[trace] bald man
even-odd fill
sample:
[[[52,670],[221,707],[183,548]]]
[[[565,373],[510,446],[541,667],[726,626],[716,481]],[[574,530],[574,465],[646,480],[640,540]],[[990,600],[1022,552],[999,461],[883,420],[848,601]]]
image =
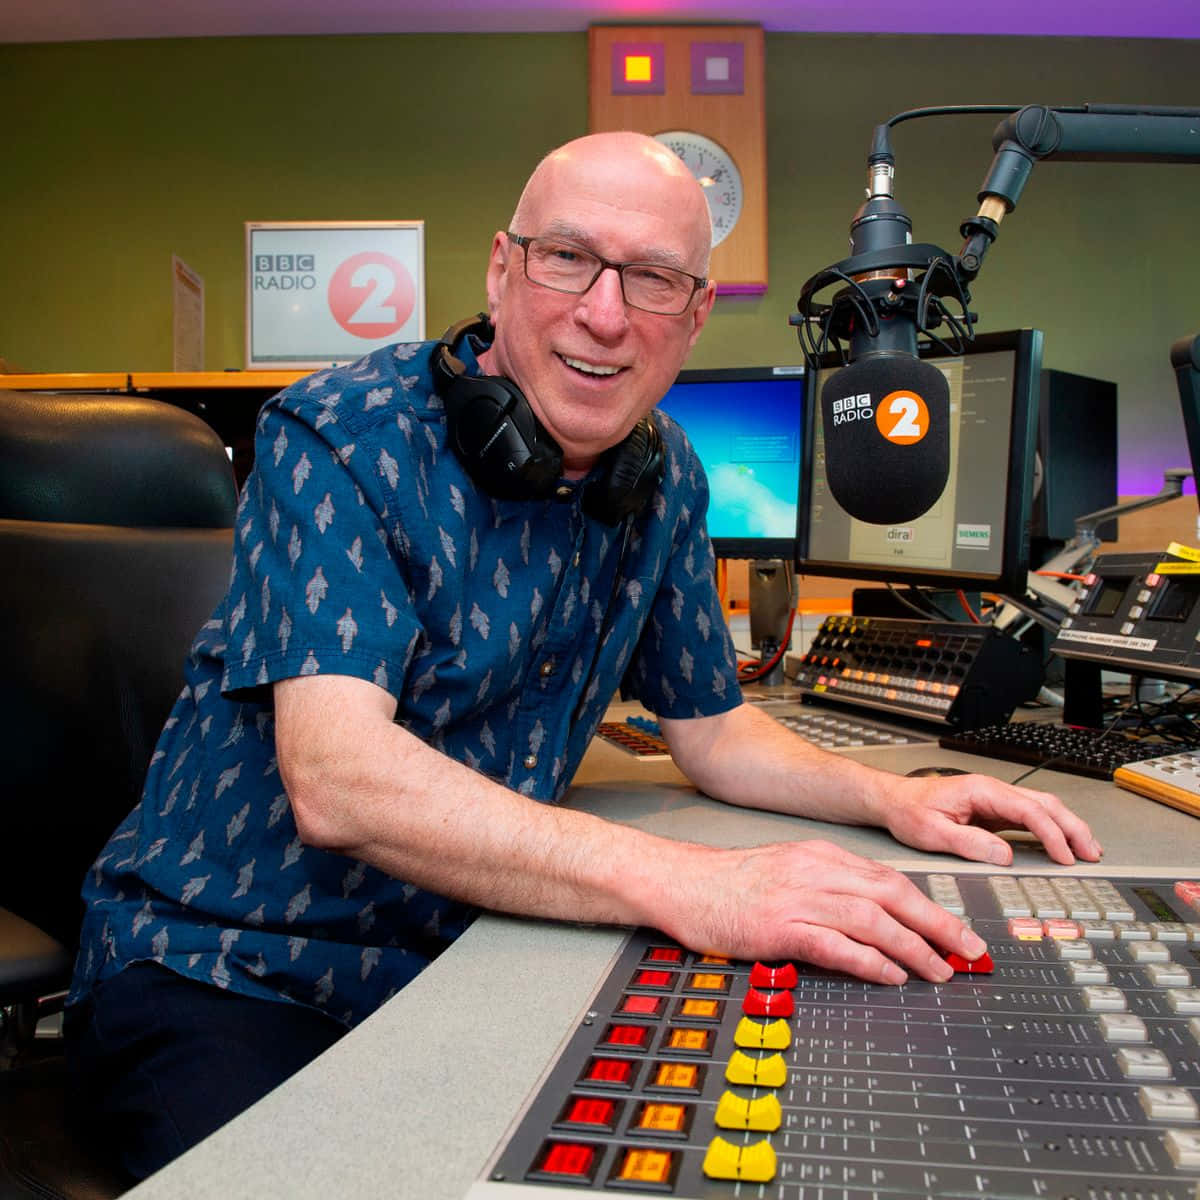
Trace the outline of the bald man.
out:
[[[142,802],[114,834],[84,886],[88,911],[67,1023],[86,1107],[109,1115],[101,1136],[134,1176],[149,1173],[248,1105],[376,1009],[463,931],[480,907],[542,917],[653,926],[698,950],[763,959],[799,958],[885,983],[949,977],[943,949],[977,958],[984,943],[900,875],[816,840],[725,851],[671,841],[557,806],[621,680],[659,720],[676,763],[706,793],[729,802],[840,822],[881,825],[909,845],[1005,865],[1012,851],[988,829],[1020,824],[1036,834],[1059,863],[1100,855],[1088,828],[1051,796],[978,777],[906,780],[819,751],[741,700],[733,651],[714,584],[703,471],[683,431],[655,410],[713,310],[708,209],[701,190],[674,154],[639,134],[582,137],[553,152],[533,171],[508,229],[494,235],[486,278],[489,319],[456,327],[441,344],[397,345],[301,381],[267,403],[259,417],[255,467],[240,502],[230,592],[192,646],[184,689],[153,756]]]

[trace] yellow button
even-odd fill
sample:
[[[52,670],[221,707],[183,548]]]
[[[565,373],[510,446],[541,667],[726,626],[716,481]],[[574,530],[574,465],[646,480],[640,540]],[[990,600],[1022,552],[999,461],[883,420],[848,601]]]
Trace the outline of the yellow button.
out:
[[[782,1050],[788,1048],[791,1039],[790,1030],[785,1020],[780,1019],[767,1023],[755,1021],[748,1017],[743,1017],[736,1028],[734,1035],[734,1043],[739,1047],[750,1049]]]
[[[786,1083],[787,1075],[786,1067],[783,1057],[778,1053],[760,1059],[749,1056],[739,1051],[733,1052],[726,1069],[725,1077],[728,1082],[735,1084],[770,1087],[781,1087]]]
[[[700,990],[714,990],[725,991],[728,987],[728,979],[726,975],[714,973],[696,973],[692,975],[688,987]]]
[[[631,1149],[626,1152],[615,1177],[623,1181],[660,1184],[669,1182],[673,1155],[670,1151],[650,1149]]]
[[[776,1158],[774,1150],[766,1139],[749,1146],[738,1147],[718,1136],[712,1140],[706,1153],[702,1168],[704,1174],[711,1178],[755,1182],[768,1182],[774,1177],[776,1169]]]
[[[713,965],[726,966],[730,965],[732,960],[726,956],[710,954],[705,954],[696,961],[705,965]]]
[[[715,1124],[721,1128],[750,1130],[762,1132],[772,1132],[780,1127],[782,1120],[782,1110],[777,1095],[772,1092],[752,1100],[738,1096],[726,1090],[718,1102],[714,1117]]]

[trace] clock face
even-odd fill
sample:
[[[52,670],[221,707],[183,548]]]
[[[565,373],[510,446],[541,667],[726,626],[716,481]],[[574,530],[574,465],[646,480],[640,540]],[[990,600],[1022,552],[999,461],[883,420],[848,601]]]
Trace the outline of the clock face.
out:
[[[676,130],[656,134],[655,138],[677,154],[702,186],[709,204],[713,230],[712,246],[718,245],[731,233],[741,214],[744,193],[741,174],[731,154],[713,140],[699,133],[685,130]]]

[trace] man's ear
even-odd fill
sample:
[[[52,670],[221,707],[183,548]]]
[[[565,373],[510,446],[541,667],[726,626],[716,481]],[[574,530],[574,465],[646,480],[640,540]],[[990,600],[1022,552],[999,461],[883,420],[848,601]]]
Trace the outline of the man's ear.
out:
[[[707,319],[710,314],[714,304],[716,295],[716,282],[710,279],[707,284],[702,297],[691,313],[692,327],[689,333],[688,346],[689,351],[693,348]]]
[[[486,284],[488,303],[488,316],[495,325],[507,283],[507,274],[510,263],[509,254],[511,245],[505,231],[497,231],[493,240],[486,276]]]

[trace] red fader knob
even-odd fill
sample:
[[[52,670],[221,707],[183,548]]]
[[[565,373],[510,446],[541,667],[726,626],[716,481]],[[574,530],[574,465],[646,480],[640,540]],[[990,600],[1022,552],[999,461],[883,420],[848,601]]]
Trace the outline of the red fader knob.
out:
[[[743,1012],[749,1016],[763,1016],[783,1018],[792,1016],[794,1009],[794,1000],[791,991],[763,992],[751,986],[743,1001]]]
[[[768,966],[757,962],[752,965],[749,980],[750,986],[755,988],[790,989],[796,987],[798,980],[798,974],[795,965],[788,963],[778,966]]]
[[[951,952],[944,955],[948,963],[956,973],[965,973],[988,974],[994,972],[994,964],[989,954],[985,953],[973,961],[969,961],[955,953]]]

